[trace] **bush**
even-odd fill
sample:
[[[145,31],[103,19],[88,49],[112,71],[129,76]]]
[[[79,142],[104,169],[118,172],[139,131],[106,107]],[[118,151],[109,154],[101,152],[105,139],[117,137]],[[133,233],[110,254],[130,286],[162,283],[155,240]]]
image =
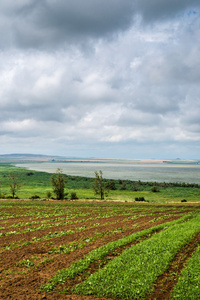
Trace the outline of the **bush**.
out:
[[[76,192],[71,192],[70,199],[73,200],[77,200],[78,198]]]
[[[137,197],[136,196],[135,201],[146,201],[144,197]]]
[[[14,196],[14,197],[11,195],[6,196],[5,194],[4,198],[1,199],[19,199],[19,197],[18,196]]]
[[[154,186],[151,188],[151,192],[159,192],[159,191],[158,187]]]
[[[138,189],[137,185],[133,184],[132,187],[132,191],[138,191]]]
[[[126,182],[127,181],[123,181],[120,187],[120,190],[126,190],[127,189]]]
[[[25,176],[30,176],[35,174],[33,172],[29,172],[25,174],[27,175]]]
[[[33,200],[36,199],[40,199],[40,196],[36,195],[34,195],[29,198]]]
[[[68,192],[66,193],[64,193],[64,199],[67,200],[68,200]]]
[[[49,191],[47,191],[46,194],[47,199],[50,199],[52,196],[51,192]]]
[[[186,199],[182,199],[181,202],[187,202],[187,200]]]
[[[105,187],[105,189],[110,190],[116,190],[115,182],[113,180],[109,180],[111,181],[106,182]]]

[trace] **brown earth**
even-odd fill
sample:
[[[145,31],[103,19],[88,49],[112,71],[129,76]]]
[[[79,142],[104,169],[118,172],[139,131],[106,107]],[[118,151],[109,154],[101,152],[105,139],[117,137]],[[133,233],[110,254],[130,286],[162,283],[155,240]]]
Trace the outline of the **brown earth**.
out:
[[[123,207],[119,209],[118,215],[99,219],[87,220],[89,218],[96,218],[98,214],[95,209],[91,209],[91,215],[87,217],[80,217],[72,219],[74,221],[85,219],[85,221],[77,223],[48,228],[30,232],[0,237],[0,249],[1,253],[0,262],[0,299],[29,299],[33,300],[48,299],[71,299],[75,300],[82,299],[98,299],[94,296],[64,295],[55,292],[47,293],[40,291],[40,286],[45,283],[61,269],[69,267],[73,262],[82,258],[89,252],[109,242],[114,241],[138,231],[179,218],[183,214],[200,208],[199,206],[182,206],[165,206],[163,210],[161,206],[153,206],[148,209],[145,205],[143,210],[140,207],[130,215],[123,215]],[[33,237],[39,238],[53,232],[67,231],[72,229],[74,232],[68,235],[36,242],[16,249],[5,250],[5,246],[20,241],[32,241]],[[59,253],[48,253],[54,247],[67,244],[76,241],[80,242],[94,236],[96,232],[104,235],[98,236],[81,249],[77,249],[67,254]],[[0,231],[1,232],[8,232],[14,230],[24,230],[28,226],[24,226],[19,228],[9,227],[20,222],[25,222],[37,220],[32,216],[31,218],[24,216],[5,220],[0,220],[0,227],[6,225],[6,229]],[[34,260],[34,266],[28,267],[21,265],[15,265],[25,259]],[[155,284],[155,298],[148,298],[153,300],[158,296],[159,284],[163,279],[158,278],[158,280]],[[41,220],[49,220],[49,224],[54,225],[57,221],[51,221],[52,217],[38,219]],[[106,213],[109,209],[104,205],[101,210],[101,214]],[[46,258],[50,259],[45,264],[36,265]],[[80,232],[76,229],[85,225],[87,227]],[[126,209],[132,207],[128,203],[123,205]],[[80,206],[79,211],[82,212],[87,210]],[[165,288],[171,292],[170,285]],[[101,224],[96,227],[94,225],[97,223]],[[116,209],[117,203],[112,207]],[[40,224],[33,224],[33,226],[39,226]],[[162,275],[167,278],[167,273]],[[129,220],[128,217],[135,217]],[[180,269],[184,266],[180,264]],[[160,299],[168,299],[166,298],[157,298]],[[169,218],[163,218],[169,216]],[[111,231],[116,230],[116,232]]]

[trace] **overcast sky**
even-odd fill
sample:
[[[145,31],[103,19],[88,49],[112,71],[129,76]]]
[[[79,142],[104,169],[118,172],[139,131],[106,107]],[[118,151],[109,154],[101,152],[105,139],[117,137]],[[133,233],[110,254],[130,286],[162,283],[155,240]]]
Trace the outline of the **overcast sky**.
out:
[[[28,153],[83,157],[138,158],[187,158],[200,159],[200,0],[51,0],[0,0],[0,154],[19,153]]]

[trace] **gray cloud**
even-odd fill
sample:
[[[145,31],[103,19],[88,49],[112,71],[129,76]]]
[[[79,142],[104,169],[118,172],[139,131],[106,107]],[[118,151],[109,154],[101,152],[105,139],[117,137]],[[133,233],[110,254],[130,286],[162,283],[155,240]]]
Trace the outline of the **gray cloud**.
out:
[[[49,0],[31,1],[21,1],[18,3],[12,3],[9,0],[6,5],[4,2],[0,4],[0,10],[4,20],[3,30],[9,30],[9,35],[3,40],[2,47],[5,43],[9,46],[14,45],[18,47],[27,48],[39,48],[55,47],[61,44],[67,46],[76,43],[82,43],[87,44],[92,39],[107,36],[119,31],[124,31],[131,24],[133,16],[133,2],[130,0],[110,0],[108,1],[104,0],[100,1],[96,0],[85,0],[84,2],[80,0],[69,0],[65,2],[61,1]]]
[[[157,21],[165,21],[181,15],[183,14],[186,9],[188,9],[186,14],[195,13],[195,8],[199,7],[199,1],[197,0],[167,0],[169,1],[161,0],[152,0],[150,1],[146,0],[142,0],[144,1],[137,0],[136,3],[136,10],[142,17],[144,22],[149,23]]]
[[[127,0],[126,1],[120,0],[85,0],[84,2],[80,0],[57,1],[53,0],[22,0],[15,2],[9,0],[0,2],[0,12],[1,20],[0,24],[1,38],[0,46],[3,50],[8,47],[33,48],[38,48],[43,49],[54,48],[62,45],[68,47],[75,44],[84,45],[90,44],[91,40],[99,38],[106,38],[129,29],[137,16],[141,16],[143,21],[149,24],[170,19],[182,14],[187,8],[187,14],[191,14],[196,13],[196,8],[199,7],[199,0],[190,0],[172,0],[168,1],[158,0],[149,1]]]
[[[199,84],[200,76],[199,15],[199,5],[197,1],[176,1],[172,2],[152,1],[150,7],[148,1],[91,1],[65,1],[67,2],[49,0],[44,1],[20,0],[15,2],[8,0],[0,3],[1,48],[0,57],[0,126],[1,130],[0,139],[2,153],[16,151],[36,152],[65,155],[96,156],[134,157],[138,154],[147,157],[151,154],[155,157],[162,153],[169,157],[179,157],[178,152],[181,148],[184,154],[191,157],[199,153],[200,143],[199,132],[200,128],[199,115],[200,111],[199,100],[200,89]]]

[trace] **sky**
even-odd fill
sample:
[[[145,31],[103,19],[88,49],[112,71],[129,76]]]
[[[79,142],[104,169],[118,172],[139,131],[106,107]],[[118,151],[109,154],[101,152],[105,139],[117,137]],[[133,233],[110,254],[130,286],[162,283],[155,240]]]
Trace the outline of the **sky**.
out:
[[[200,0],[66,0],[0,0],[0,154],[25,153],[81,157],[115,158],[200,159]]]

